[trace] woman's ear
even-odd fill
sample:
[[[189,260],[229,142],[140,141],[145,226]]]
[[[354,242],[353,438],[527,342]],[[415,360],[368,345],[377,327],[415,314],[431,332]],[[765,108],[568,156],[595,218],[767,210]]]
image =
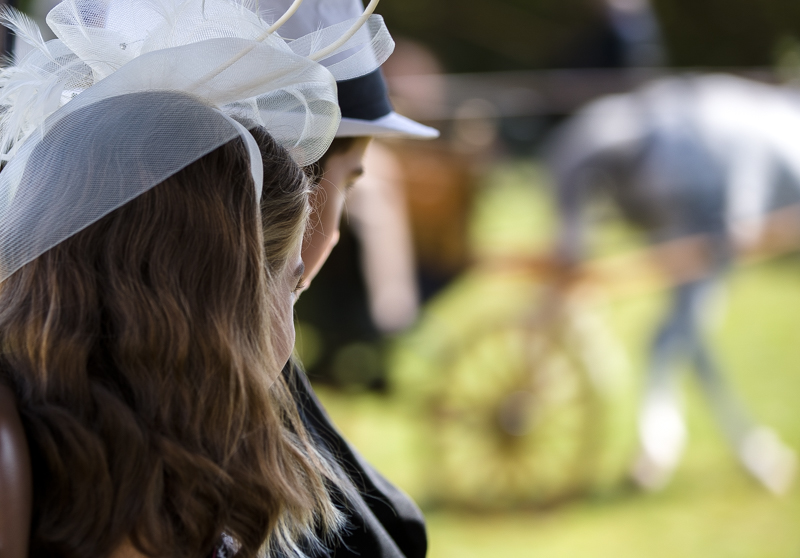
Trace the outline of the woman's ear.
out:
[[[32,503],[32,474],[28,446],[13,392],[7,387],[0,383],[0,503],[0,558],[27,558],[28,550]]]

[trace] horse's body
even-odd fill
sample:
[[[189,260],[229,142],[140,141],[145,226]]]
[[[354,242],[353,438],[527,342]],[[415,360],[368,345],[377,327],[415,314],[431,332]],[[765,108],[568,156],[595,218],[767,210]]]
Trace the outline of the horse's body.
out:
[[[604,97],[587,105],[556,132],[547,155],[558,186],[557,195],[562,221],[559,249],[562,257],[575,261],[580,257],[583,225],[582,206],[591,192],[606,189],[627,219],[643,227],[654,242],[705,234],[710,249],[705,252],[707,276],[674,287],[673,304],[655,336],[651,352],[646,391],[639,419],[641,456],[633,475],[643,485],[653,487],[663,485],[678,462],[686,437],[674,380],[681,359],[689,359],[725,433],[746,468],[774,492],[787,488],[794,465],[794,455],[768,430],[753,423],[731,393],[703,338],[702,318],[712,287],[730,264],[736,245],[757,242],[767,211],[790,200],[800,201],[800,93],[721,74],[661,79],[630,94]]]

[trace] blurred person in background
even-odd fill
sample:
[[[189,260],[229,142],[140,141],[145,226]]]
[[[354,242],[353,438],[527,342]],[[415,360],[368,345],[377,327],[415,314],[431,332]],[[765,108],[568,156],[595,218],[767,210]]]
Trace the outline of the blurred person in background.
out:
[[[394,104],[413,117],[423,120],[449,121],[442,140],[434,142],[394,142],[384,145],[391,151],[402,173],[402,185],[409,216],[421,299],[426,302],[469,266],[468,220],[474,196],[477,169],[491,157],[497,134],[495,118],[489,102],[479,99],[469,99],[459,107],[450,106],[446,82],[440,62],[430,49],[418,42],[398,37],[395,52],[383,66]]]
[[[681,244],[674,257],[661,260],[674,282],[672,303],[654,337],[639,419],[640,452],[632,472],[635,482],[650,490],[664,486],[677,466],[685,444],[686,432],[676,378],[683,360],[688,359],[718,421],[743,466],[772,492],[785,493],[793,477],[796,458],[772,430],[754,423],[730,389],[703,333],[710,297],[733,262],[737,247],[754,245],[759,239],[767,211],[786,200],[787,186],[794,202],[800,201],[800,101],[798,93],[725,75],[666,78],[652,83],[631,94],[609,96],[590,103],[557,130],[549,148],[548,161],[556,179],[558,206],[562,221],[558,247],[559,257],[569,268],[582,258],[585,219],[581,211],[595,193],[602,192],[612,197],[626,219],[646,231],[652,244],[692,237],[702,242]],[[703,273],[694,271],[699,261]]]
[[[403,190],[404,174],[400,163],[391,150],[382,143],[373,142],[368,149],[364,159],[365,173],[349,197],[348,212],[350,225],[360,242],[362,254],[361,266],[367,289],[370,316],[379,331],[384,334],[392,334],[400,332],[411,326],[417,317],[419,298],[415,274],[416,270],[408,215]]]
[[[303,244],[301,255],[305,266],[300,288],[305,291],[322,268],[340,237],[340,221],[348,192],[364,172],[363,159],[373,137],[432,138],[438,136],[438,131],[397,114],[389,101],[385,83],[379,70],[362,77],[337,83],[342,119],[335,140],[324,156],[309,170],[318,184],[313,196],[310,229]],[[336,557],[417,558],[426,555],[427,541],[422,513],[410,499],[375,470],[339,433],[314,393],[304,373],[295,363],[292,388],[304,423],[319,444],[337,458],[343,472],[352,482],[358,494],[349,494],[339,502],[346,513],[349,526],[332,552]],[[291,39],[311,33],[320,28],[358,17],[363,11],[361,0],[305,0],[293,17],[281,29],[281,36]],[[285,11],[294,3],[290,0],[261,0],[260,10],[267,19]],[[349,307],[333,316],[339,327],[346,327],[354,318]],[[321,276],[319,285],[305,296],[328,289]],[[366,207],[363,212],[369,213],[372,208]]]

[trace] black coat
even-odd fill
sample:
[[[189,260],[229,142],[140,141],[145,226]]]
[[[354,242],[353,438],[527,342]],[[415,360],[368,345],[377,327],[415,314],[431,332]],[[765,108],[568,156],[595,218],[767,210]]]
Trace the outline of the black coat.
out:
[[[424,558],[427,550],[427,538],[422,513],[410,498],[382,476],[345,440],[335,427],[313,391],[304,372],[296,366],[287,365],[284,374],[293,393],[303,423],[315,441],[335,459],[357,490],[356,500],[340,506],[347,516],[348,527],[328,557],[333,558],[359,557],[364,558]]]

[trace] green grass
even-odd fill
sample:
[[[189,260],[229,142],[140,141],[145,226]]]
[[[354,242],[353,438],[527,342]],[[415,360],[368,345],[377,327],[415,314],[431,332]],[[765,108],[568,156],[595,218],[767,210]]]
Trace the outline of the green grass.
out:
[[[428,519],[431,558],[513,557],[674,558],[800,558],[800,486],[781,498],[770,495],[747,476],[735,462],[691,376],[685,375],[686,407],[690,437],[685,456],[670,485],[660,493],[644,494],[629,487],[622,473],[633,451],[635,438],[634,410],[649,338],[666,300],[666,293],[599,301],[594,309],[621,344],[630,366],[611,403],[616,411],[612,430],[603,436],[607,455],[621,466],[605,489],[547,510],[484,513],[431,505],[432,432],[424,393],[443,388],[436,383],[437,367],[425,361],[435,352],[436,332],[458,336],[459,328],[446,328],[448,321],[461,325],[482,315],[510,311],[523,291],[511,280],[503,297],[503,283],[474,273],[458,282],[438,301],[428,308],[420,327],[400,344],[392,374],[399,389],[387,396],[320,391],[321,398],[346,436],[384,473],[423,504]],[[790,257],[734,272],[726,282],[711,340],[734,388],[757,420],[771,426],[794,448],[800,448],[800,258]],[[473,231],[477,253],[508,249],[532,251],[546,248],[552,221],[543,207],[544,194],[526,185],[541,175],[534,169],[510,166],[495,173],[480,197]],[[595,238],[598,252],[608,253],[631,244],[629,232],[613,223]],[[536,227],[525,220],[530,214],[539,215]],[[486,305],[487,293],[503,302]]]

